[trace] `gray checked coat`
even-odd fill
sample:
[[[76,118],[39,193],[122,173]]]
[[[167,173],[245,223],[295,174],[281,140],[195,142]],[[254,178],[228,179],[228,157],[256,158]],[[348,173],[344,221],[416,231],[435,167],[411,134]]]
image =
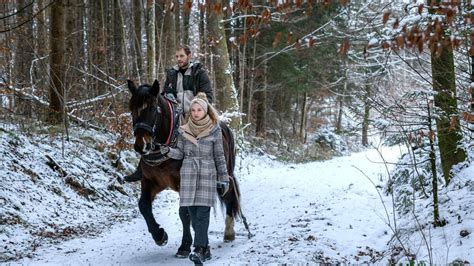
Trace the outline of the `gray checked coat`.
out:
[[[176,149],[171,147],[167,157],[179,160],[184,158],[180,172],[181,178],[179,196],[180,194],[180,206],[213,206],[217,195],[216,184],[217,178],[221,181],[229,181],[226,166],[222,140],[222,134],[220,126],[216,125],[211,131],[209,135],[197,140],[197,145],[184,137],[181,131],[178,137]]]

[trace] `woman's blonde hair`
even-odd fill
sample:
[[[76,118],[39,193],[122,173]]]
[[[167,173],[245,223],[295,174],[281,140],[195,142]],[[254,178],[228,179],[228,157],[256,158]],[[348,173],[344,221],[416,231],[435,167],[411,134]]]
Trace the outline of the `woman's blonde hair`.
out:
[[[208,101],[206,94],[202,92],[199,92],[195,97],[195,99],[200,99],[204,101],[207,105],[207,113],[215,124],[219,123],[219,117],[218,112]],[[191,107],[187,116],[190,117],[191,115]],[[193,101],[192,100],[190,108],[194,103],[198,103],[196,101]]]

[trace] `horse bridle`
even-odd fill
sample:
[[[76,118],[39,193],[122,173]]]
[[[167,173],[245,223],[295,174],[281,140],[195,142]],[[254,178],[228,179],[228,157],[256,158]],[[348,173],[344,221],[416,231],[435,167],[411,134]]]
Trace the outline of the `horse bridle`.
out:
[[[154,117],[153,126],[150,126],[146,121],[144,122],[138,122],[134,124],[133,128],[134,136],[136,136],[136,132],[138,129],[142,129],[148,132],[152,135],[152,139],[151,148],[153,151],[155,148],[156,130],[158,122],[158,114],[162,113],[161,107],[159,106],[152,106],[155,107],[155,112]],[[169,145],[173,142],[172,138],[173,134],[173,128],[175,121],[175,117],[173,112],[173,108],[170,102],[168,100],[167,102],[170,112],[170,128],[167,139],[165,143],[156,143],[159,144]]]

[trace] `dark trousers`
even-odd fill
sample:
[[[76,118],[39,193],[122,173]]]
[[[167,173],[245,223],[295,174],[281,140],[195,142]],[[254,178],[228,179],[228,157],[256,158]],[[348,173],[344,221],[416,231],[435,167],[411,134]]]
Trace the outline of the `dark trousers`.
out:
[[[208,241],[208,232],[210,217],[210,207],[206,206],[189,206],[188,209],[191,219],[193,229],[195,233],[194,242],[195,247],[199,246],[203,247],[207,247],[209,242]]]

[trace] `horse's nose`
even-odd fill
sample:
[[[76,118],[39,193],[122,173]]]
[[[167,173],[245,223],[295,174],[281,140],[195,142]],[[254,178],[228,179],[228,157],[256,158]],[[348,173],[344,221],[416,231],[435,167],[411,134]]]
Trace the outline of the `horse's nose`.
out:
[[[141,145],[135,144],[134,145],[134,149],[137,153],[141,154],[144,153],[142,148]]]

